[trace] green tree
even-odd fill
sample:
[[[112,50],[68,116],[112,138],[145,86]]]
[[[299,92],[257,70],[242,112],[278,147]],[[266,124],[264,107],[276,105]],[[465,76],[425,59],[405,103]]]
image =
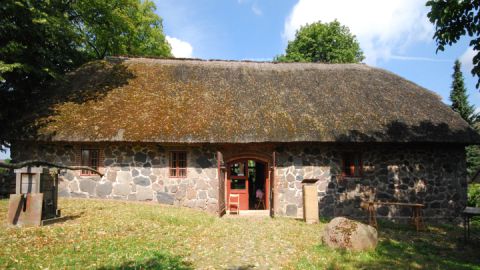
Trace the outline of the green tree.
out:
[[[480,146],[476,145],[471,145],[473,146],[467,146],[466,149],[466,158],[467,172],[469,177],[472,177],[480,168]]]
[[[475,107],[469,103],[468,99],[467,90],[465,86],[463,74],[461,70],[461,64],[459,60],[456,60],[454,64],[454,71],[452,76],[453,80],[452,82],[450,95],[451,107],[453,110],[460,114],[460,115],[468,124],[473,125],[477,120],[478,116],[475,112]]]
[[[434,37],[437,43],[437,51],[444,51],[445,46],[454,44],[462,37],[467,35],[471,38],[470,45],[477,53],[473,59],[473,64],[472,75],[479,77],[476,87],[480,88],[480,16],[479,12],[480,8],[480,1],[476,0],[429,0],[425,5],[431,7],[431,9],[427,16],[433,24],[435,24],[436,29]]]
[[[161,18],[154,13],[156,6],[149,0],[57,0],[41,1],[27,0],[4,0],[0,6],[0,150],[8,144],[7,138],[22,124],[24,113],[29,111],[48,89],[48,84],[82,64],[93,59],[100,59],[109,55],[158,56],[172,57],[170,47],[165,39]]]
[[[51,80],[70,70],[88,60],[81,50],[81,43],[75,30],[70,23],[66,13],[70,8],[66,1],[14,1],[6,0],[0,6],[0,151],[4,145],[8,145],[4,135],[12,130],[21,118],[20,114],[29,108],[32,95],[37,95],[44,89]]]
[[[475,111],[475,107],[469,103],[468,99],[467,90],[465,86],[464,79],[461,69],[461,65],[460,61],[456,60],[454,64],[454,71],[452,75],[453,79],[450,92],[451,108],[455,111],[471,126],[478,131],[478,115]],[[466,147],[466,154],[467,172],[470,177],[474,175],[480,167],[480,147],[475,145]]]
[[[9,171],[9,169],[4,168],[0,168],[0,175],[3,174],[7,174]],[[10,164],[11,162],[11,160],[9,159],[7,159],[2,161],[6,164]]]
[[[156,8],[153,2],[147,0],[143,1],[135,0],[83,0],[73,2],[70,16],[75,29],[77,29],[84,43],[84,47],[89,56],[95,58],[100,59],[108,55],[154,56],[172,56],[170,46],[166,40],[163,31],[162,21],[160,17],[154,13]]]
[[[342,25],[336,20],[329,23],[324,23],[318,22],[306,25],[300,28],[296,33],[295,39],[289,42],[284,55],[277,56],[274,60],[281,62],[313,62],[336,63],[356,63],[360,62],[364,59],[364,55],[356,38],[347,27]]]

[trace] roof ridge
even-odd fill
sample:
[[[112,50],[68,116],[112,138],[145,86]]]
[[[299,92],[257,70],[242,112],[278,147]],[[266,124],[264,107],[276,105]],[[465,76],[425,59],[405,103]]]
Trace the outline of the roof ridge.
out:
[[[343,65],[341,66],[350,65],[372,67],[364,63],[338,63],[316,62],[289,62],[267,61],[258,61],[250,59],[240,59],[242,60],[234,59],[218,59],[214,58],[212,59],[192,58],[188,58],[178,57],[180,58],[172,57],[166,57],[144,56],[137,56],[121,55],[116,56],[106,56],[104,59],[108,61],[113,60],[113,61],[120,60],[143,60],[141,59],[150,60],[155,60],[172,61],[179,62],[183,61],[200,62],[209,62],[232,63],[243,63],[262,64],[285,65],[323,65],[321,66],[330,65]]]

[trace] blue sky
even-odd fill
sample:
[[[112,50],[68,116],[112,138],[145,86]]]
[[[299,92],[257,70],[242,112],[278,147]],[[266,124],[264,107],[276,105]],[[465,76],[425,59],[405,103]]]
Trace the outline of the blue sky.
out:
[[[393,72],[437,93],[448,103],[448,98],[453,62],[464,55],[468,48],[468,40],[464,40],[442,52],[436,53],[435,43],[432,39],[434,27],[426,18],[427,9],[422,0],[367,0],[363,1],[351,0],[225,0],[156,0],[157,12],[163,19],[165,33],[169,36],[190,44],[192,51],[182,55],[203,59],[270,60],[276,55],[283,53],[289,39],[293,38],[296,29],[303,24],[320,20],[329,21],[336,19],[348,26],[358,38],[367,58],[365,62],[370,65],[386,69]],[[464,64],[464,74],[469,92],[471,102],[480,108],[480,95],[475,88],[476,79],[470,75],[471,57]]]
[[[366,56],[365,64],[382,68],[393,72],[439,94],[447,105],[451,81],[452,67],[455,59],[462,59],[463,70],[471,102],[480,108],[480,94],[475,88],[476,78],[470,76],[472,51],[469,52],[468,40],[462,40],[457,44],[437,54],[435,43],[432,39],[434,27],[426,18],[427,9],[422,0],[338,0],[334,1],[326,0],[155,0],[158,14],[163,18],[164,30],[176,56],[206,59],[223,59],[268,61],[277,55],[283,53],[287,44],[294,36],[295,30],[306,23],[320,20],[326,22],[336,19],[349,27],[352,33],[356,35]],[[0,153],[0,159],[8,157],[10,153]]]

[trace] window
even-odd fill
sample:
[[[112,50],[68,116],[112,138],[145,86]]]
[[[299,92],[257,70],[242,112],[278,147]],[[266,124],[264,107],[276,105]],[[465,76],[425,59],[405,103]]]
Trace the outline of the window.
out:
[[[186,177],[187,175],[187,156],[186,152],[180,151],[176,151],[174,152],[170,152],[170,164],[169,169],[170,173],[170,177]]]
[[[232,179],[230,188],[233,189],[238,189],[242,190],[246,189],[246,179]]]
[[[351,177],[360,177],[362,173],[362,169],[361,157],[359,153],[356,153],[350,152],[348,153],[344,153],[343,158],[342,176]]]
[[[97,149],[82,149],[81,152],[81,166],[87,166],[93,168],[93,169],[98,170],[99,164],[99,150]],[[90,175],[94,174],[93,172],[86,170],[82,170],[81,173],[83,175]]]
[[[237,162],[230,165],[230,172],[231,176],[245,176],[245,164],[242,160],[242,162]]]

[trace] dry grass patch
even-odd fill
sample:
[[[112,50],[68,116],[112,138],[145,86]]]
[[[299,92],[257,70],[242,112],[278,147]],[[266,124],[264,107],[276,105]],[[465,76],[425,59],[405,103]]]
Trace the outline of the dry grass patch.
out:
[[[262,268],[278,268],[286,266],[302,256],[306,256],[306,251],[319,242],[322,225],[307,225],[296,220],[263,218],[247,219],[221,219],[192,209],[171,207],[156,204],[101,200],[62,199],[59,204],[62,209],[62,215],[72,218],[64,222],[38,228],[7,228],[3,223],[0,233],[0,242],[4,244],[0,252],[0,268],[13,268],[20,269],[29,268],[44,269],[83,268],[87,269],[144,268],[160,268],[185,269],[196,268],[211,269],[254,266]],[[0,217],[6,217],[7,201],[0,201]]]
[[[309,225],[296,220],[284,218],[219,218],[193,209],[163,206],[158,204],[104,200],[62,199],[59,204],[64,216],[70,217],[68,221],[38,228],[10,228],[5,225],[7,200],[0,201],[0,244],[0,269],[174,269],[315,269],[480,269],[480,226],[476,225],[472,234],[474,238],[471,245],[464,246],[462,242],[463,230],[455,226],[445,226],[429,227],[429,231],[417,233],[411,226],[381,224],[379,247],[375,251],[358,253],[332,250],[320,244],[323,224]]]

